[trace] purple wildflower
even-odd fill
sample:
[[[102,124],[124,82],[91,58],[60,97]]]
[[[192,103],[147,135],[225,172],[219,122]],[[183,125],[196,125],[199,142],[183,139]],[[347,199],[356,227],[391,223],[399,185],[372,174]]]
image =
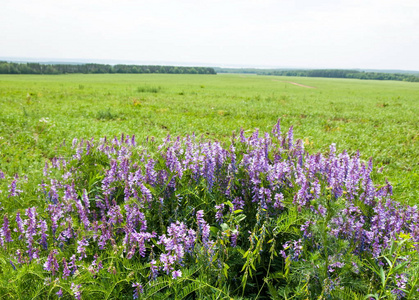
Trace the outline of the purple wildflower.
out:
[[[157,178],[157,173],[154,168],[155,164],[155,160],[151,159],[147,162],[146,167],[146,182],[151,185],[154,186],[156,182]]]
[[[22,190],[18,189],[17,186],[18,175],[17,174],[14,178],[14,179],[9,186],[9,193],[8,198],[18,196],[22,193]]]
[[[102,261],[100,261],[98,260],[98,256],[96,253],[94,256],[94,259],[88,269],[92,274],[98,274],[98,273],[103,267]]]
[[[4,238],[4,241],[7,242],[12,242],[13,240],[11,237],[11,231],[9,228],[9,221],[6,215],[4,215],[3,222],[3,226],[0,230],[0,239]]]
[[[221,205],[216,205],[215,207],[216,211],[215,218],[220,225],[223,221],[223,213],[224,207],[225,205],[223,204],[219,204]]]
[[[37,226],[40,230],[39,229],[39,233],[41,236],[41,240],[40,238],[39,242],[43,247],[45,251],[48,247],[47,237],[49,235],[46,233],[48,229],[47,224],[44,220],[39,220],[38,226]]]
[[[68,265],[65,258],[63,257],[62,263],[63,265],[63,278],[66,279],[69,275],[70,277],[71,273],[68,267]]]
[[[55,294],[59,297],[57,298],[61,298],[63,296],[63,292],[61,288],[60,288],[58,292]]]
[[[58,252],[57,250],[52,250],[48,256],[48,257],[45,263],[44,264],[44,270],[51,272],[52,272],[53,277],[55,274],[59,269],[59,265],[57,260],[55,256],[59,253]]]
[[[14,264],[10,259],[9,262],[14,270],[16,270],[16,266]]]
[[[320,215],[324,217],[325,215],[326,217],[327,209],[320,204],[319,203],[317,210],[317,211]]]
[[[274,199],[275,197],[274,208],[277,209],[282,209],[284,208],[283,203],[284,198],[282,194],[283,193],[278,193],[280,194],[275,194]]]
[[[52,205],[50,204],[47,209],[51,217],[51,229],[53,233],[54,237],[58,226],[58,222],[64,215],[63,207],[61,203],[58,204],[54,205]]]
[[[328,267],[328,271],[331,273],[333,273],[337,267],[338,268],[340,269],[344,267],[346,265],[342,262],[335,262],[331,264]]]
[[[246,201],[243,201],[241,197],[235,197],[233,201],[232,200],[233,205],[233,209],[234,211],[238,210],[242,210],[244,208],[245,202]]]
[[[310,229],[310,225],[313,224],[311,221],[307,221],[302,225],[300,230],[303,232],[303,236],[304,238],[308,238],[312,237],[312,234],[310,230],[308,229]]]
[[[202,241],[205,247],[208,244],[210,232],[210,227],[203,218],[204,213],[203,210],[199,210],[198,212],[197,210],[196,217],[197,219],[199,232],[201,236]]]
[[[77,138],[74,138],[72,142],[72,149],[74,149],[76,147],[78,140]]]
[[[122,223],[123,219],[123,217],[121,213],[119,205],[116,205],[116,203],[113,205],[112,205],[107,214],[109,217],[108,223],[111,224],[117,224]]]
[[[134,289],[133,295],[133,299],[137,299],[139,298],[139,294],[142,294],[143,292],[143,287],[140,283],[136,282],[137,283],[133,283],[132,286]]]
[[[158,267],[155,265],[157,264],[155,260],[151,260],[150,263],[150,277],[153,281],[154,280],[157,278],[158,274]]]
[[[302,254],[302,250],[303,248],[301,239],[298,240],[286,242],[283,246],[283,249],[285,249],[280,251],[280,252],[284,259],[287,257],[285,250],[287,250],[291,253],[287,256],[290,256],[292,261],[298,261],[301,254]]]
[[[401,299],[401,298],[405,297],[406,294],[405,291],[407,287],[407,285],[408,279],[407,274],[403,273],[401,274],[396,274],[395,279],[397,288],[392,290],[391,292],[397,296],[397,299]]]
[[[16,250],[17,260],[19,264],[25,263],[24,262],[22,258],[22,253],[21,249],[17,249],[19,250]]]
[[[77,208],[80,218],[85,227],[85,229],[88,229],[90,226],[90,222],[88,218],[87,210],[84,208],[82,203],[81,200],[77,199],[75,202],[75,204]]]
[[[281,127],[280,125],[281,119],[278,119],[278,120],[275,126],[273,127],[272,132],[273,136],[277,138],[279,140],[281,136]]]
[[[86,252],[86,248],[84,247],[89,246],[88,240],[87,242],[86,237],[83,237],[82,240],[78,241],[77,242],[78,247],[77,248],[77,253],[80,253],[80,257],[79,260],[83,260],[82,259],[87,257]]]
[[[175,270],[177,271],[173,271],[172,274],[172,278],[175,279],[182,276],[182,272],[179,270]]]
[[[70,261],[68,265],[68,267],[71,271],[72,269],[71,274],[73,274],[77,271],[78,267],[76,261],[76,255],[72,255],[70,259]]]
[[[81,292],[80,290],[81,286],[80,284],[78,285],[73,284],[75,283],[71,283],[71,290],[75,298],[75,299],[80,300],[81,300]]]
[[[37,217],[36,207],[31,207],[33,208],[28,208],[26,211],[26,215],[28,219],[24,221],[23,225],[27,227],[25,231],[26,242],[28,246],[28,248],[27,252],[30,260],[38,258],[38,250],[34,247],[33,242],[34,244],[34,236],[36,236],[37,232],[36,230],[37,226],[36,215]]]
[[[237,241],[239,234],[239,227],[237,224],[235,230],[232,231],[231,236],[231,245],[232,247],[236,247],[237,245]]]
[[[177,263],[182,264],[185,254],[192,251],[196,237],[196,232],[192,230],[187,228],[185,224],[178,221],[170,225],[167,230],[167,237],[165,234],[161,235],[157,243],[165,246],[166,253],[162,253],[160,256],[160,261],[163,265],[163,270],[168,274],[173,270],[173,266]]]
[[[104,222],[100,226],[101,232],[103,234],[99,235],[98,244],[100,250],[102,250],[104,249],[106,245],[108,240],[110,240],[112,235],[111,230],[111,224],[107,224],[104,220],[105,219],[104,216],[102,221]]]
[[[90,205],[90,203],[87,191],[85,190],[84,189],[82,198],[83,200],[84,206],[86,215],[90,215],[90,209],[89,211]]]
[[[293,134],[293,127],[292,125],[289,129],[287,136],[288,148],[289,149],[291,149],[293,146],[294,137]]]

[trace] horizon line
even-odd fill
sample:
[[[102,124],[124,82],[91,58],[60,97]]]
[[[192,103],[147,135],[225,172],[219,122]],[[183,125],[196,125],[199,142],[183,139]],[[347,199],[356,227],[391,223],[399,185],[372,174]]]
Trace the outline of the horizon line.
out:
[[[50,58],[28,57],[20,57],[0,56],[0,61],[4,61],[18,63],[34,63],[57,64],[61,63],[63,64],[67,63],[74,64],[87,64],[92,63],[114,65],[120,64],[129,65],[154,65],[163,66],[196,67],[207,67],[227,69],[272,69],[270,70],[278,69],[311,70],[331,69],[336,70],[373,70],[377,71],[381,70],[390,71],[396,71],[419,72],[419,70],[392,68],[369,68],[353,67],[349,68],[337,67],[308,67],[286,66],[265,65],[241,64],[230,64],[222,63],[218,64],[214,63],[184,62],[162,61],[139,61],[133,60],[111,59],[97,59],[75,58]]]

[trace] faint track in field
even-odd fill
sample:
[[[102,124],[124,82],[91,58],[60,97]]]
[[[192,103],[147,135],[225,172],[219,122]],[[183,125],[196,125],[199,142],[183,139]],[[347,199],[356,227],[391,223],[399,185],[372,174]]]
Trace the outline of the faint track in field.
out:
[[[271,81],[283,82],[288,83],[302,87],[315,89],[318,87],[314,87],[301,84],[295,82],[287,81],[275,80],[275,79]]]

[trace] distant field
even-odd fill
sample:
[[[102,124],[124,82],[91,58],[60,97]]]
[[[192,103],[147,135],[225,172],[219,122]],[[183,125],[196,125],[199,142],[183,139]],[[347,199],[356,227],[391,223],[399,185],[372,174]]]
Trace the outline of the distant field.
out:
[[[346,149],[352,154],[359,149],[363,160],[373,156],[376,170],[382,167],[382,173],[376,175],[376,182],[383,182],[386,177],[394,186],[395,199],[412,203],[419,203],[419,84],[406,82],[266,76],[238,75],[108,75],[71,75],[47,76],[29,75],[0,75],[0,168],[8,173],[24,173],[31,175],[41,170],[45,158],[51,158],[64,139],[69,144],[74,137],[95,138],[118,135],[122,133],[135,134],[140,140],[148,136],[162,138],[168,134],[177,135],[195,134],[228,142],[233,130],[237,131],[242,127],[250,132],[255,128],[268,132],[280,117],[284,130],[293,124],[295,136],[304,140],[308,151],[326,150],[331,143],[336,143],[339,151]]]

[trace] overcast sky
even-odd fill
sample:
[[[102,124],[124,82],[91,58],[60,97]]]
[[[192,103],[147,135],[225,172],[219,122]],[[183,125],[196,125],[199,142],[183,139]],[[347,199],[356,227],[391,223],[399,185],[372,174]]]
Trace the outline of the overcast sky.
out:
[[[94,59],[147,62],[177,62],[201,65],[275,67],[324,68],[363,68],[419,70],[419,0],[221,0],[75,0],[0,0],[0,57],[12,57],[68,59]]]

